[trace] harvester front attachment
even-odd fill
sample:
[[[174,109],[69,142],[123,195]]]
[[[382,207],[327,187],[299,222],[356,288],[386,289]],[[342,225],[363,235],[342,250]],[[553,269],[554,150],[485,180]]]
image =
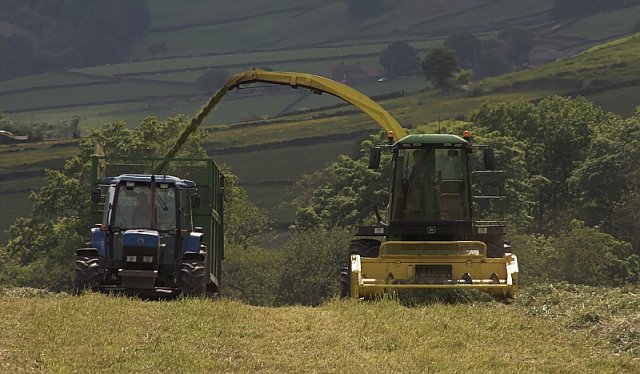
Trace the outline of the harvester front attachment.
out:
[[[378,257],[362,257],[357,254],[351,255],[349,291],[351,298],[372,298],[402,290],[429,289],[475,289],[505,298],[513,298],[517,289],[518,271],[517,257],[509,252],[501,258],[488,258],[486,254],[487,248],[484,242],[476,241],[389,241],[382,243]]]

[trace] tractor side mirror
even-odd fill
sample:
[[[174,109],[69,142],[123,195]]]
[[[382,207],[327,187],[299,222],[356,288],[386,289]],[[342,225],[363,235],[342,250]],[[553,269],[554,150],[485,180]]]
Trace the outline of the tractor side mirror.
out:
[[[368,167],[370,169],[378,169],[379,167],[381,155],[381,147],[377,147],[371,148]]]
[[[485,148],[483,151],[483,158],[484,166],[485,170],[496,170],[496,163],[494,155],[493,149],[489,148]]]
[[[91,195],[91,201],[94,203],[99,203],[101,199],[101,190],[100,188],[96,188],[92,190]]]
[[[201,201],[201,197],[199,194],[195,193],[191,195],[191,203],[192,209],[197,209],[200,207]]]

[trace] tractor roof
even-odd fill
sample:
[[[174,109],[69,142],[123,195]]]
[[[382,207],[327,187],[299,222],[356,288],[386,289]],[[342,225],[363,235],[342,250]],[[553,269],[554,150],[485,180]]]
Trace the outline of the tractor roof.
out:
[[[396,144],[402,144],[400,145],[409,144],[467,144],[468,142],[464,139],[456,135],[448,134],[413,134],[405,137],[398,141]]]
[[[116,177],[111,177],[105,178],[105,182],[109,184],[116,184],[120,182],[126,182],[130,181],[132,182],[147,183],[151,183],[151,175],[147,174],[123,174]],[[188,180],[184,180],[173,176],[163,175],[154,175],[156,183],[165,183],[174,184],[180,187],[187,188],[195,188],[195,182]]]

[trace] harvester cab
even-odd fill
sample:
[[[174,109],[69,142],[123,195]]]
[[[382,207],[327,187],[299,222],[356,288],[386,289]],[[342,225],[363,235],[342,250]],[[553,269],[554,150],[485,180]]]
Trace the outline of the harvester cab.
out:
[[[219,272],[222,247],[222,229],[221,190],[222,176],[218,173],[204,178],[205,183],[197,187],[194,181],[167,175],[147,174],[123,174],[113,177],[98,178],[91,196],[94,208],[93,215],[97,222],[92,229],[89,245],[76,251],[76,272],[74,288],[78,294],[86,289],[155,295],[176,295],[201,296],[207,292],[216,293],[219,285]],[[218,170],[210,160],[200,160],[208,174]],[[98,169],[108,158],[101,158],[94,164]],[[211,185],[214,179],[219,181],[217,185]],[[206,198],[202,198],[199,189],[203,192]],[[218,240],[212,240],[217,234]]]
[[[418,134],[406,136],[393,144],[372,149],[369,168],[378,168],[381,151],[385,149],[392,151],[392,175],[390,201],[387,212],[388,223],[381,220],[377,225],[358,227],[357,236],[368,237],[352,240],[350,247],[350,261],[341,268],[341,296],[346,297],[371,297],[406,289],[456,289],[473,288],[506,297],[513,297],[517,287],[518,266],[516,257],[505,240],[506,224],[501,220],[476,220],[482,202],[504,199],[501,195],[474,195],[472,183],[477,175],[499,175],[490,149],[484,148],[484,170],[471,171],[471,157],[476,147],[471,144],[468,134],[463,137],[441,134]],[[384,237],[382,242],[371,237]]]

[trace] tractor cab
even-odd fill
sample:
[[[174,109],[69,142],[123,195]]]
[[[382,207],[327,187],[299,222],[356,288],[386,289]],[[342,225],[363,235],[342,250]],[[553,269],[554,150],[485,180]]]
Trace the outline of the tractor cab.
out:
[[[150,289],[175,284],[177,266],[187,248],[195,246],[184,244],[190,242],[196,243],[194,251],[198,252],[201,233],[194,232],[191,210],[199,205],[199,196],[194,182],[164,175],[140,175],[127,174],[105,180],[105,186],[107,190],[102,223],[92,230],[92,241],[105,264],[105,277],[115,286],[131,289]],[[94,202],[102,195],[99,188],[94,191]]]

